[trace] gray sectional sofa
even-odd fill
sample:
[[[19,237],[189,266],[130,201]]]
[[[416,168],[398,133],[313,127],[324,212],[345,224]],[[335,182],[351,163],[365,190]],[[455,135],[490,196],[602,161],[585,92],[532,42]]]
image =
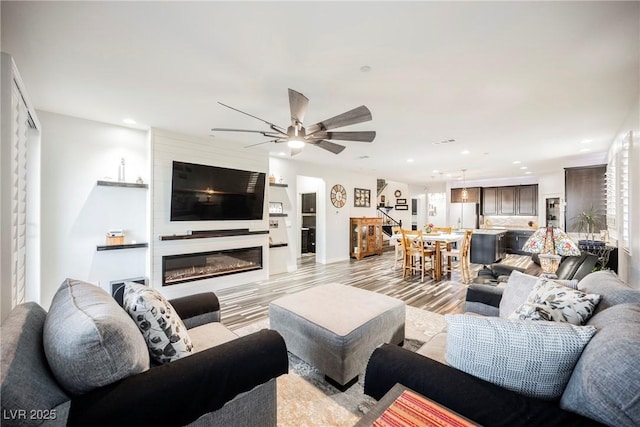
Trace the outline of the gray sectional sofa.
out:
[[[170,301],[174,310],[182,318],[197,352],[167,364],[157,365],[152,362],[140,331],[131,318],[107,292],[94,285],[68,279],[59,289],[48,313],[38,304],[26,303],[16,307],[1,326],[1,397],[3,426],[61,425],[78,426],[139,426],[144,425],[167,426],[217,426],[276,425],[276,377],[288,372],[288,358],[284,340],[276,331],[264,330],[240,338],[220,324],[219,302],[213,293],[200,294]]]
[[[588,275],[578,282],[578,291],[601,296],[593,315],[582,328],[595,328],[595,334],[577,355],[577,362],[568,364],[568,382],[558,398],[545,399],[528,396],[448,365],[450,357],[447,347],[452,341],[452,323],[458,329],[464,316],[469,323],[496,322],[497,317],[486,317],[487,307],[481,309],[482,315],[471,313],[447,317],[448,326],[415,353],[388,344],[376,349],[368,364],[365,379],[365,393],[379,400],[395,383],[400,383],[483,425],[490,426],[565,426],[606,425],[618,427],[640,426],[640,291],[623,282],[612,271],[599,271]],[[472,285],[478,293],[486,290],[491,296],[483,303],[489,307],[493,302],[493,314],[498,317],[501,303],[513,305],[513,301],[502,301],[500,295],[505,289],[487,285]],[[488,361],[497,365],[507,365],[509,354],[500,359]],[[523,366],[519,371],[534,370],[534,366]],[[555,324],[559,322],[535,322],[524,320],[519,322]],[[467,353],[468,358],[472,358],[482,354]],[[564,328],[574,328],[566,323]]]

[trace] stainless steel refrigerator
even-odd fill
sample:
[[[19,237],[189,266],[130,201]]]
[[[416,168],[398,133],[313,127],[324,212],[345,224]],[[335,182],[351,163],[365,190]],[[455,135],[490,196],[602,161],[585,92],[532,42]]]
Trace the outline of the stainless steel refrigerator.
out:
[[[451,203],[450,206],[449,217],[449,221],[448,225],[455,229],[461,228],[466,229],[478,229],[480,224],[479,204],[475,203]]]

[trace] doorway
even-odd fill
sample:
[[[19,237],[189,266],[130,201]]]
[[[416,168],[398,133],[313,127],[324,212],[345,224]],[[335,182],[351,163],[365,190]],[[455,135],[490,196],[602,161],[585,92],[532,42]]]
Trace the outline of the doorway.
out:
[[[301,193],[301,213],[302,217],[301,236],[301,254],[304,259],[314,258],[315,263],[316,243],[316,224],[317,202],[316,192],[310,193]]]

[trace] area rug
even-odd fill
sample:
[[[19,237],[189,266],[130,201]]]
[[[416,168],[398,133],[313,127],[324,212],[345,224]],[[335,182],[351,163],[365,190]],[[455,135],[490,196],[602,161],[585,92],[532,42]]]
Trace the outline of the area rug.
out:
[[[377,402],[363,393],[364,375],[360,376],[358,382],[344,392],[339,391],[325,381],[324,374],[312,366],[289,353],[290,370],[288,374],[280,376],[277,381],[278,393],[278,426],[289,427],[333,427],[352,426]],[[405,339],[404,347],[412,351],[416,351],[435,334],[443,329],[445,322],[442,315],[406,306]],[[242,336],[269,327],[268,319],[264,319],[233,331]]]

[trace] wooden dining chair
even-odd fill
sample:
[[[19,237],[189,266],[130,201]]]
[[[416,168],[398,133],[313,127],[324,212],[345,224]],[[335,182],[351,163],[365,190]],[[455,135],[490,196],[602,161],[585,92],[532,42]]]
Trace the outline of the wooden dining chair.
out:
[[[451,234],[452,230],[452,227],[433,227],[432,230],[434,232],[439,232],[447,234]]]
[[[450,261],[452,257],[456,257],[458,261],[458,265],[460,272],[462,282],[466,284],[471,282],[470,271],[469,267],[470,261],[469,262],[471,240],[473,231],[471,230],[466,230],[462,242],[457,249],[443,250],[441,252],[442,259],[441,260],[442,270],[443,274],[448,273],[452,273],[453,269],[453,262]],[[445,259],[450,260],[445,265]]]
[[[394,272],[398,263],[404,264],[405,251],[404,248],[404,240],[401,231],[401,227],[397,226],[392,226],[392,235],[400,235],[400,238],[396,240],[395,247],[395,255],[393,267]]]
[[[421,277],[420,281],[423,282],[425,272],[429,271],[432,277],[434,277],[435,271],[435,249],[427,248],[425,245],[421,230],[401,230],[403,236],[404,248],[405,253],[403,267],[403,279],[410,273],[414,273],[420,271]]]

